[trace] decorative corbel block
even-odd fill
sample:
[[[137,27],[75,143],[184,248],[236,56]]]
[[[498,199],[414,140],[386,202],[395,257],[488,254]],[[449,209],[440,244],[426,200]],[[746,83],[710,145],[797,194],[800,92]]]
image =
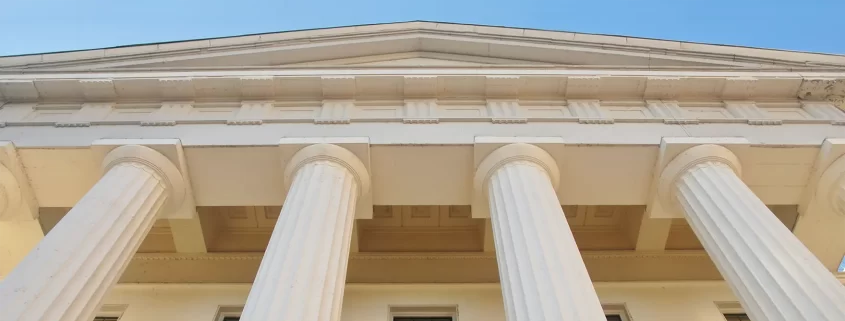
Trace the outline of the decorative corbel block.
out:
[[[575,77],[569,77],[567,81],[566,90],[566,98],[595,98],[599,94],[601,77],[583,76],[579,76]]]
[[[806,101],[801,102],[803,109],[813,117],[819,119],[830,120],[833,125],[845,126],[845,111],[839,109],[830,102]]]
[[[141,121],[141,126],[174,126],[178,120],[186,119],[193,109],[192,102],[164,102],[159,110],[154,111],[147,120]]]
[[[322,94],[324,99],[353,99],[356,91],[355,76],[321,76]]]
[[[351,101],[336,101],[330,100],[328,101],[324,101],[319,114],[315,120],[314,120],[316,124],[349,124],[351,121],[351,117],[354,107],[354,103]]]
[[[403,89],[405,97],[414,98],[434,98],[437,94],[437,76],[405,76],[404,78]]]
[[[34,82],[30,80],[2,80],[0,83],[0,92],[5,100],[12,102],[17,101],[33,101],[38,99],[39,95]]]
[[[733,78],[726,78],[722,93],[722,97],[726,99],[737,99],[739,100],[752,98],[755,95],[758,82],[756,78],[748,77],[737,77]]]
[[[249,77],[240,77],[240,86],[241,96],[247,99],[265,99],[275,97],[274,86],[274,78],[270,76],[253,76]]]
[[[649,99],[674,99],[678,96],[680,77],[648,77],[646,83],[644,94],[644,98]]]
[[[486,76],[486,86],[485,88],[487,97],[496,98],[515,98],[518,96],[519,92],[520,77],[516,76]]]
[[[81,79],[79,82],[82,88],[85,99],[91,101],[109,101],[117,98],[117,94],[112,79]]]
[[[81,109],[77,111],[66,121],[58,121],[55,123],[55,127],[89,127],[92,122],[105,119],[113,109],[112,103],[85,103]]]
[[[195,94],[192,78],[161,78],[159,81],[159,89],[162,97],[167,100],[194,100]]]
[[[518,101],[514,100],[487,100],[487,110],[493,123],[504,124],[527,123],[527,119],[522,112]]]
[[[677,101],[648,100],[647,103],[647,107],[655,118],[663,119],[665,124],[678,124],[683,125],[694,124],[698,124],[699,121],[688,116],[684,110],[678,106]]]
[[[613,119],[606,116],[601,109],[599,100],[568,100],[568,108],[573,115],[579,119],[579,123],[586,124],[610,124],[615,123]]]
[[[726,108],[734,117],[747,120],[748,124],[753,125],[782,125],[782,120],[768,118],[770,116],[764,111],[757,107],[755,103],[751,101],[725,101]]]
[[[439,119],[437,116],[437,102],[433,99],[428,99],[426,100],[406,100],[403,112],[403,123],[410,124],[426,124],[439,123]]]
[[[235,119],[226,120],[228,125],[261,125],[267,114],[272,110],[273,106],[272,102],[260,101],[243,101],[240,108],[235,116]]]

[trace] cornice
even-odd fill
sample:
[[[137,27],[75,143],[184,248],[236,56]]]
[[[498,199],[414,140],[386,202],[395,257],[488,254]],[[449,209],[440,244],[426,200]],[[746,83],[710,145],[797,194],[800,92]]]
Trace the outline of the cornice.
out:
[[[293,101],[301,100],[466,99],[577,99],[597,100],[620,99],[649,100],[762,100],[795,99],[841,102],[845,96],[845,73],[823,74],[828,77],[803,76],[797,73],[762,73],[753,77],[744,73],[636,72],[608,75],[594,70],[589,72],[544,70],[486,70],[480,75],[477,69],[401,69],[397,70],[355,70],[263,72],[236,72],[150,73],[128,74],[103,73],[98,75],[64,74],[42,75],[0,75],[0,101],[15,103],[52,102],[57,103],[132,102],[264,100]]]
[[[459,37],[484,41],[516,41],[528,44],[534,43],[542,45],[575,46],[595,50],[605,50],[609,49],[655,55],[688,57],[702,59],[719,59],[735,63],[748,62],[764,65],[781,64],[794,65],[833,64],[842,63],[844,57],[835,55],[693,43],[663,40],[530,29],[426,22],[399,23],[367,25],[272,33],[210,39],[203,39],[99,49],[5,57],[0,58],[0,65],[11,66],[59,66],[89,63],[98,63],[143,58],[206,54],[251,49],[260,49],[268,47],[355,40],[370,38],[411,36],[424,37]]]

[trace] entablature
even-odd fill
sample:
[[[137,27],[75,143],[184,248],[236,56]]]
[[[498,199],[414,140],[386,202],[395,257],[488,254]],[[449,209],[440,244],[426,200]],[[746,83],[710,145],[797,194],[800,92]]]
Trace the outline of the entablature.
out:
[[[833,102],[796,100],[764,101],[740,100],[714,101],[556,99],[537,100],[521,99],[430,99],[380,100],[331,99],[294,101],[260,100],[203,102],[199,101],[178,101],[139,103],[111,102],[79,103],[6,103],[0,111],[0,127],[40,126],[61,127],[83,127],[117,125],[162,126],[217,124],[244,126],[278,123],[291,124],[341,125],[355,123],[367,124],[380,123],[431,124],[443,122],[475,122],[501,124],[552,123],[610,124],[619,123],[662,123],[672,125],[716,124],[731,123],[764,126],[792,124],[845,125],[845,112],[837,108]]]
[[[582,99],[605,100],[623,99],[642,100],[756,100],[771,101],[800,99],[841,103],[845,93],[845,73],[751,72],[658,72],[622,70],[606,71],[541,69],[537,70],[494,68],[484,70],[429,68],[403,69],[382,69],[326,69],[267,71],[166,72],[25,74],[0,76],[0,101],[53,103],[130,102],[265,100],[292,101],[310,100],[461,99]]]

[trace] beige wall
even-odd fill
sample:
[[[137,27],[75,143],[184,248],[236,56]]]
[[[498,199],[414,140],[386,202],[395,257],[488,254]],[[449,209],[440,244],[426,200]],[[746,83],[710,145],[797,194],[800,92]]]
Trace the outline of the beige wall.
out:
[[[354,284],[347,287],[344,300],[342,315],[342,321],[388,321],[389,306],[458,306],[460,321],[505,321],[501,292],[498,284],[448,285],[431,284],[419,285],[400,285]],[[597,283],[596,287],[603,305],[625,305],[632,321],[724,321],[716,302],[737,302],[724,282],[703,281],[698,282],[610,283]],[[104,302],[109,305],[127,305],[121,321],[175,320],[186,321],[213,321],[220,307],[235,307],[244,305],[250,285],[246,284],[221,285],[217,284],[136,285],[122,284],[112,290]]]

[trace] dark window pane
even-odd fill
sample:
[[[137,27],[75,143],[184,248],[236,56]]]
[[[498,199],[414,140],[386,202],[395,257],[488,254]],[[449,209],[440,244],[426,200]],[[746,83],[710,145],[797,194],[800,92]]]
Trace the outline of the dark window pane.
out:
[[[724,316],[727,321],[751,321],[751,319],[745,314],[725,314]]]
[[[224,316],[223,321],[239,321],[240,317],[225,317]]]
[[[621,316],[617,315],[606,315],[606,317],[607,321],[622,321]]]

